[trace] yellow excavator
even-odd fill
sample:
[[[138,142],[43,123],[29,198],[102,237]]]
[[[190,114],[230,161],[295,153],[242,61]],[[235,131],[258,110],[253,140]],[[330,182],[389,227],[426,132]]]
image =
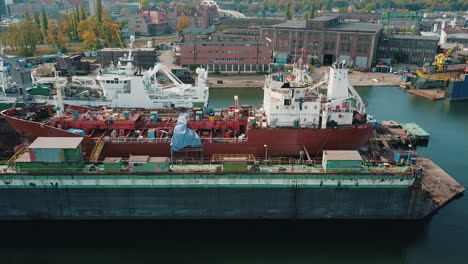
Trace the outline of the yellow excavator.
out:
[[[446,61],[452,53],[455,48],[457,47],[458,43],[454,43],[449,49],[446,53],[442,53],[437,55],[435,60],[433,63],[434,66],[437,66],[437,72],[443,72],[444,70],[444,66]]]

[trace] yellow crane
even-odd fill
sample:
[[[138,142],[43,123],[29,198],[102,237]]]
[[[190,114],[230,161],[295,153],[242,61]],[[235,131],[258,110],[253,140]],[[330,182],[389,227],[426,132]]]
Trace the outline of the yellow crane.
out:
[[[115,33],[120,43],[122,49],[123,48],[125,47],[121,39],[120,34],[117,28],[114,28]]]
[[[434,66],[437,66],[437,72],[443,72],[444,70],[444,65],[446,61],[449,57],[458,44],[459,43],[454,43],[449,49],[446,53],[437,54],[436,59],[433,63]]]

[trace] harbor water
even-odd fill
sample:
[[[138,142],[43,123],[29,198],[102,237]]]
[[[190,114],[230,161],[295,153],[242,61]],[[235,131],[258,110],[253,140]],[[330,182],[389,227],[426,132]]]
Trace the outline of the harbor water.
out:
[[[468,199],[463,197],[452,202],[427,221],[421,222],[389,221],[271,221],[260,220],[246,221],[117,221],[1,222],[0,263],[63,263],[72,264],[135,263],[224,263],[263,264],[286,263],[290,264],[315,263],[435,263],[465,263],[468,258]],[[415,122],[431,134],[429,145],[425,147],[418,147],[417,151],[438,164],[464,186],[468,186],[466,152],[468,148],[468,102],[432,101],[408,94],[396,87],[364,87],[356,89],[369,104],[368,111],[379,120],[393,120],[403,122]],[[210,105],[215,108],[233,104],[233,95],[239,95],[240,104],[258,105],[262,100],[263,93],[261,89],[234,89],[212,89]]]

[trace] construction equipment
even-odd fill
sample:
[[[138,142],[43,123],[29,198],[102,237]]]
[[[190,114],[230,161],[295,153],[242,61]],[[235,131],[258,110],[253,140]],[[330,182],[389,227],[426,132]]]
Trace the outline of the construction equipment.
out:
[[[437,72],[443,72],[444,70],[444,66],[446,61],[452,53],[455,48],[457,47],[458,43],[454,43],[449,49],[446,53],[437,54],[436,59],[433,63],[434,66],[437,66]]]

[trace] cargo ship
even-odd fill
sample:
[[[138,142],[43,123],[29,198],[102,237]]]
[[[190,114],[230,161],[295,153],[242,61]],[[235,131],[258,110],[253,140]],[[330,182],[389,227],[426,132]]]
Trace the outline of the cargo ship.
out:
[[[246,154],[263,157],[267,153],[276,156],[318,155],[325,149],[353,150],[366,146],[374,130],[374,124],[369,122],[361,99],[349,82],[348,72],[343,63],[337,63],[330,67],[329,78],[312,85],[305,69],[297,67],[289,74],[279,73],[268,76],[264,86],[264,104],[258,108],[247,105],[240,105],[236,96],[234,105],[226,109],[194,108],[184,111],[165,109],[110,109],[98,110],[84,107],[72,106],[65,109],[63,102],[58,101],[57,105],[38,106],[33,109],[10,109],[2,111],[2,115],[21,136],[33,140],[38,137],[84,137],[83,145],[87,156],[92,156],[93,160],[108,156],[150,155],[157,156],[184,155],[210,157],[216,154]],[[327,83],[325,95],[320,89]],[[177,145],[175,141],[183,142]]]
[[[16,155],[0,168],[0,220],[34,219],[73,219],[269,219],[395,219],[412,220],[426,218],[464,191],[463,187],[429,160],[413,157],[412,153],[396,153],[394,159],[385,161],[371,160],[356,150],[324,150],[321,159],[283,159],[272,157],[260,159],[227,155],[208,162],[181,162],[166,156],[133,155],[127,158],[115,156],[104,158],[102,162],[84,162],[82,147],[83,137],[39,137],[21,153]]]

